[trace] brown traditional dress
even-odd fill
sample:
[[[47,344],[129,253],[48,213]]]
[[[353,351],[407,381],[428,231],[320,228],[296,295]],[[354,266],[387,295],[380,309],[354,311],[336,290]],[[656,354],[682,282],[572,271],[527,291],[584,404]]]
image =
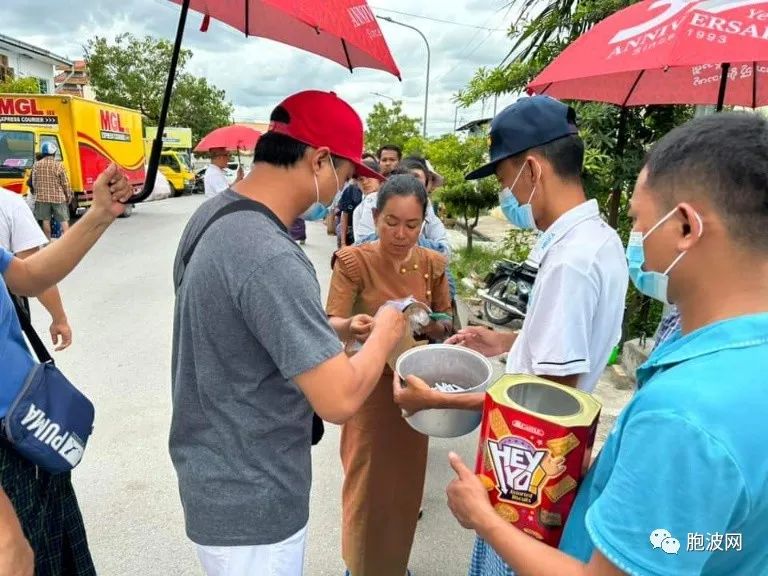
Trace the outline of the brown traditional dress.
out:
[[[405,576],[423,492],[429,438],[412,429],[401,416],[401,411],[393,402],[391,370],[387,365],[376,388],[357,414],[343,426],[341,441],[341,458],[345,476],[343,487],[343,527],[342,552],[344,561],[352,576]],[[327,307],[327,315],[347,318],[355,314],[374,314],[386,301],[411,296],[429,305],[434,312],[450,313],[451,307],[448,284],[445,274],[445,260],[439,253],[419,247],[414,248],[410,259],[397,268],[379,252],[379,242],[339,250],[333,273]]]

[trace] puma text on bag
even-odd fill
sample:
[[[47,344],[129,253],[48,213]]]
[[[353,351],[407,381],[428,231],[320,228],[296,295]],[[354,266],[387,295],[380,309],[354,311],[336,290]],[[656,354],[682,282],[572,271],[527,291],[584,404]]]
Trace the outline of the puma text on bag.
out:
[[[92,432],[94,417],[94,406],[57,368],[41,340],[32,327],[26,311],[21,308],[16,297],[11,296],[22,327],[40,362],[33,367],[2,420],[2,434],[12,445],[14,449],[34,464],[53,474],[71,471],[81,460],[88,440]]]

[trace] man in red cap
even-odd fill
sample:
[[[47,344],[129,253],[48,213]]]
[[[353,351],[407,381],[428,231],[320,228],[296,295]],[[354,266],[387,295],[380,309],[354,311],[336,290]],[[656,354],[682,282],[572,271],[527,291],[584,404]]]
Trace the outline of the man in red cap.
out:
[[[197,545],[198,555],[208,576],[241,575],[299,576],[302,572],[311,475],[310,447],[313,427],[313,409],[322,419],[340,424],[353,415],[373,390],[386,360],[405,329],[402,314],[385,307],[374,318],[354,316],[338,335],[327,322],[314,269],[309,259],[291,238],[287,229],[295,219],[322,220],[341,184],[356,175],[382,178],[361,163],[364,126],[352,107],[332,93],[308,91],[289,96],[272,112],[270,127],[255,147],[253,167],[247,177],[200,207],[192,217],[181,239],[174,270],[176,292],[172,368],[173,411],[169,447],[178,478],[188,537]],[[365,346],[352,359],[344,355],[340,340],[368,336]]]

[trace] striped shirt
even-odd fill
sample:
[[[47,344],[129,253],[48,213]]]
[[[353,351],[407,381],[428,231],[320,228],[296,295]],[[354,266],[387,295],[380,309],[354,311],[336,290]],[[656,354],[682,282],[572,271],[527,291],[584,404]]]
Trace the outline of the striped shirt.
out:
[[[33,167],[32,172],[32,183],[35,195],[35,202],[44,202],[56,204],[67,204],[72,195],[72,191],[69,182],[66,171],[62,163],[58,161],[52,156],[48,156],[36,162]]]

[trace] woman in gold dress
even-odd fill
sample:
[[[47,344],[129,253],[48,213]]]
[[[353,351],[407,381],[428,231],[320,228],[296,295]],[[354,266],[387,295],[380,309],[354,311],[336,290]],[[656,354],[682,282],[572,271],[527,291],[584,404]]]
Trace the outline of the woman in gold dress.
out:
[[[379,384],[358,413],[343,426],[341,441],[341,456],[345,477],[343,487],[343,527],[342,552],[350,576],[405,576],[421,503],[427,459],[428,438],[412,429],[403,418],[393,400],[392,385],[393,374],[390,363],[383,371]],[[326,310],[334,327],[353,349],[356,341],[364,341],[372,326],[372,315],[387,301],[411,296],[429,306],[433,312],[432,319],[419,336],[433,342],[441,341],[451,334],[451,304],[445,270],[445,260],[439,253],[417,246],[427,206],[427,195],[423,185],[410,175],[398,175],[390,178],[379,191],[375,216],[378,240],[361,246],[345,248],[337,252]]]

